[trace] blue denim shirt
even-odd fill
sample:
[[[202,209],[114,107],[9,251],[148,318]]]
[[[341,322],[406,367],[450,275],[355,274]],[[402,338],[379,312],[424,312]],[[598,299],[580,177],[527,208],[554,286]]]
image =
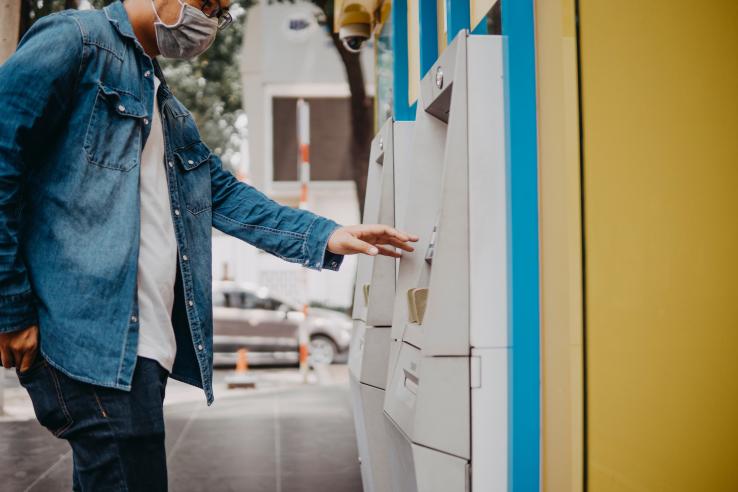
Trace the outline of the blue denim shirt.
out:
[[[73,378],[103,386],[129,390],[136,360],[138,339],[137,272],[140,227],[139,176],[141,153],[148,136],[154,101],[154,73],[163,81],[157,95],[165,136],[165,162],[178,254],[178,271],[172,317],[178,350],[171,377],[204,388],[208,402],[212,402],[211,232],[214,227],[291,262],[298,262],[311,269],[339,269],[342,257],[325,251],[329,236],[338,225],[329,219],[275,203],[222,168],[221,161],[202,142],[191,113],[169,92],[156,62],[146,55],[136,39],[122,3],[117,2],[100,11],[67,11],[41,18],[24,37],[17,50],[0,69],[0,332],[12,332],[37,323],[40,329],[41,351],[51,364]]]

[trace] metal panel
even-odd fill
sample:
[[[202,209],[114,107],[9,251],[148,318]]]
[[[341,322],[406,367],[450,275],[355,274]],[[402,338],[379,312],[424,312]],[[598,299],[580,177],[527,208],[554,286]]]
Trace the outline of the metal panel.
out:
[[[390,467],[388,449],[389,445],[386,430],[385,416],[382,410],[384,398],[384,391],[365,384],[359,384],[359,391],[364,419],[366,448],[361,455],[362,478],[364,485],[364,492],[384,492],[390,490]]]
[[[375,257],[361,255],[358,260],[356,287],[354,298],[354,319],[361,320],[372,326],[391,326],[393,308],[396,274],[396,260],[390,257],[380,255]],[[390,119],[383,126],[379,133],[374,139],[371,146],[363,223],[372,224],[376,223],[395,226],[394,144],[394,122]]]
[[[472,490],[490,492],[506,492],[508,488],[508,400],[499,396],[508,394],[508,383],[507,370],[509,355],[509,348],[472,349],[472,378],[477,380],[477,384],[472,384],[471,397],[471,423],[472,427],[471,458],[472,464],[484,464],[480,466],[474,466],[471,478]]]
[[[387,373],[384,412],[389,420],[386,443],[392,469],[392,490],[403,492],[468,490],[473,482],[477,490],[503,490],[507,487],[508,445],[508,342],[507,338],[508,216],[503,53],[503,41],[500,37],[457,37],[423,79],[411,150],[397,174],[395,198],[402,196],[406,202],[396,206],[402,228],[420,236],[414,253],[403,254],[397,274],[390,341],[386,345]],[[425,311],[407,301],[410,289],[429,289]],[[363,359],[368,358],[370,327],[356,332],[362,339]],[[468,476],[476,461],[481,464],[478,476]],[[368,365],[362,364],[356,377],[363,378]]]

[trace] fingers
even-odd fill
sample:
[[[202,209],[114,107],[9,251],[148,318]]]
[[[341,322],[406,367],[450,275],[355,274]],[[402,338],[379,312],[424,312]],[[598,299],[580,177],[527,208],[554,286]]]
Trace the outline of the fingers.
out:
[[[415,251],[415,248],[409,244],[393,237],[387,236],[383,236],[378,238],[373,237],[365,239],[368,242],[377,245],[387,245],[402,249],[403,250],[409,252]]]
[[[359,226],[362,233],[380,236],[384,235],[395,238],[403,242],[415,242],[419,240],[418,236],[413,235],[401,232],[390,226],[379,224],[373,224],[371,225],[365,225]]]
[[[34,361],[37,356],[37,349],[33,349],[25,352],[20,360],[18,367],[20,372],[24,372],[30,368]],[[20,359],[15,359],[18,360]]]
[[[372,245],[353,236],[349,236],[346,240],[346,245],[348,248],[356,253],[363,253],[372,256],[376,256],[379,252],[378,248]]]
[[[377,245],[378,250],[380,255],[387,256],[395,258],[400,258],[402,257],[401,253],[397,252],[394,248],[386,247],[388,246]]]
[[[416,249],[407,243],[393,237],[389,237],[388,239],[388,243],[405,251],[410,252],[412,252]]]
[[[420,237],[399,231],[391,227],[388,227],[386,233],[387,234],[395,238],[405,242],[409,241],[412,242],[417,242]]]
[[[25,359],[30,356],[28,362],[29,366],[36,354],[38,343],[38,328],[35,324],[23,330],[15,332],[0,334],[0,356],[2,359],[2,365],[7,369],[16,366],[20,368],[25,363]]]
[[[11,352],[8,347],[2,346],[4,347],[0,347],[0,356],[2,359],[2,366],[6,369],[11,369],[14,365],[14,360]]]

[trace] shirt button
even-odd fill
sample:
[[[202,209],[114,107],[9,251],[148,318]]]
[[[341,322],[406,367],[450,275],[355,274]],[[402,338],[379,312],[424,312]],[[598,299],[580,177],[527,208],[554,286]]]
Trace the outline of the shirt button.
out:
[[[148,125],[149,124],[149,120],[147,118],[143,118],[145,119],[143,120],[145,125]]]
[[[194,165],[194,161],[192,160],[188,160],[188,164],[192,165],[193,163]]]
[[[180,213],[179,209],[175,209],[175,212],[174,210],[175,215],[179,216],[180,214]]]
[[[136,321],[137,323],[137,317],[135,316],[131,316],[131,321],[135,323]]]
[[[194,306],[192,305],[194,304],[192,300],[188,301],[188,305],[190,306]]]
[[[172,161],[168,161],[168,165],[170,168],[174,166],[173,165]]]
[[[187,255],[183,255],[182,258],[185,262],[186,261],[188,260],[188,256]]]
[[[202,346],[204,345],[200,344],[198,346],[198,350],[201,351],[202,351],[204,347]]]
[[[118,109],[121,112],[125,112],[126,108],[124,107],[126,106],[120,105],[119,104]]]
[[[145,71],[144,76],[144,77],[149,78],[151,74],[151,73],[149,70]]]

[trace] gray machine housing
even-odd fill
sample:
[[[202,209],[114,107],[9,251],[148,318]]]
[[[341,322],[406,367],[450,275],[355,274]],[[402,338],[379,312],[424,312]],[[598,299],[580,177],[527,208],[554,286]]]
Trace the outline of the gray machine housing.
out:
[[[353,315],[355,327],[349,354],[350,381],[364,492],[382,492],[390,490],[391,484],[385,417],[383,412],[389,357],[392,318],[396,287],[397,262],[394,258],[383,256],[360,256],[358,262]],[[402,206],[404,196],[397,196],[396,191],[403,188],[401,173],[411,139],[413,122],[396,122],[390,118],[383,126],[373,141],[371,148],[363,222],[384,224],[399,228],[396,219],[397,212]]]
[[[407,492],[507,491],[508,369],[507,300],[507,198],[503,37],[459,34],[421,81],[408,178],[407,201],[402,227],[420,236],[416,252],[405,254],[399,263],[392,323],[388,378],[384,401],[392,481],[388,490]],[[408,301],[410,289],[427,289],[427,302],[421,321],[411,312],[415,307]]]

